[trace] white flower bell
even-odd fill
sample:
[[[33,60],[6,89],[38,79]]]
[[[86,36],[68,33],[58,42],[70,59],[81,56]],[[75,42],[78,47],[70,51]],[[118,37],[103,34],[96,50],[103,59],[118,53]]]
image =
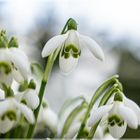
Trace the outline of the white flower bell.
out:
[[[17,120],[18,120],[18,117],[19,113],[23,114],[23,115],[29,123],[33,124],[35,121],[35,120],[32,110],[25,105],[15,100],[15,98],[12,97],[8,98],[4,99],[6,100],[0,101],[0,133],[5,133],[12,129],[12,128]]]
[[[71,20],[71,22],[75,22],[76,23],[72,23],[72,25],[69,21],[68,27],[68,31],[64,34],[55,36],[48,41],[45,45],[42,52],[42,57],[46,57],[48,56],[58,48],[62,49],[61,50],[59,56],[59,65],[62,72],[66,73],[70,73],[76,66],[81,53],[81,48],[83,47],[87,47],[93,54],[97,59],[102,60],[104,59],[104,54],[101,48],[100,47],[94,40],[87,36],[82,35],[75,30],[77,29],[76,22],[74,20]],[[73,26],[75,27],[72,27]]]
[[[39,98],[36,92],[36,90],[32,89],[28,89],[23,92],[17,94],[16,97],[18,101],[19,99],[19,101],[24,103],[30,108],[34,110],[38,107],[39,103]]]
[[[57,115],[50,107],[46,106],[45,107],[43,106],[42,105],[39,113],[38,122],[38,124],[43,124],[43,126],[47,127],[55,134],[57,130],[58,122],[58,116]]]
[[[95,124],[101,119],[106,117],[107,122],[107,126],[111,135],[115,138],[119,138],[123,136],[126,130],[127,126],[127,125],[131,128],[136,129],[140,123],[140,109],[136,103],[135,103],[131,100],[127,98],[123,95],[122,95],[119,93],[114,95],[114,100],[113,104],[109,105],[105,105],[100,107],[96,110],[94,111],[89,120],[88,125],[91,126]]]
[[[15,38],[12,37],[10,41],[8,43],[7,39],[6,34],[4,31],[1,31],[0,36],[0,83],[3,83],[7,85],[11,85],[14,78],[14,80],[18,81],[16,82],[20,82],[27,78],[30,72],[30,65],[28,59],[28,58],[24,52],[18,48],[18,45],[14,43],[17,43]]]

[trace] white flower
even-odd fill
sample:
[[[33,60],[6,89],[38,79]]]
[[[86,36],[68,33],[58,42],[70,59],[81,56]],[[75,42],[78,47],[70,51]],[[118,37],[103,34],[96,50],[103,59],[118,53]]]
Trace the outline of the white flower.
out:
[[[111,135],[115,138],[119,138],[123,136],[126,130],[127,126],[127,125],[131,128],[136,129],[140,123],[140,109],[136,103],[135,103],[131,100],[127,98],[123,95],[123,101],[114,101],[113,104],[109,105],[105,105],[100,107],[96,110],[92,114],[88,123],[89,126],[91,126],[95,124],[101,119],[102,119],[106,118],[107,122],[107,126]]]
[[[56,133],[57,129],[58,121],[58,117],[56,113],[51,109],[48,107],[44,107],[44,109],[41,105],[41,107],[38,119],[38,123],[42,123],[46,126],[54,133]]]
[[[18,82],[20,82],[26,79],[27,79],[28,75],[30,72],[30,67],[29,63],[28,58],[25,53],[18,48],[1,48],[0,51],[0,83],[3,83],[7,85],[11,85],[13,80],[13,79],[17,81]]]
[[[62,48],[61,49],[59,57],[59,65],[62,72],[67,73],[71,72],[76,66],[78,62],[79,56],[80,58],[81,48],[83,47],[87,47],[93,54],[97,59],[103,60],[104,58],[104,54],[102,50],[98,44],[92,39],[89,37],[82,35],[75,30],[71,29],[72,30],[67,31],[67,33],[62,35],[59,35],[55,36],[48,41],[43,49],[42,53],[42,57],[46,57],[48,56],[58,48]]]
[[[9,98],[8,98],[2,101],[0,101],[0,133],[5,133],[9,131],[14,125],[17,120],[18,122],[18,116],[20,112],[26,119],[29,123],[33,124],[35,120],[32,110],[25,105],[15,100],[15,98],[11,97]]]
[[[24,103],[29,107],[34,110],[35,109],[38,107],[39,103],[39,98],[36,92],[36,90],[32,89],[28,89],[26,90],[25,91],[25,92],[18,93],[16,96],[16,97],[19,101]]]

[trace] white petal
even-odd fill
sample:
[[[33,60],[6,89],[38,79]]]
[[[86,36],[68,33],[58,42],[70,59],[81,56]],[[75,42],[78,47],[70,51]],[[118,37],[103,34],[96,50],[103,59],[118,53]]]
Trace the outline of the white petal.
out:
[[[128,107],[127,107],[122,104],[119,106],[118,112],[124,120],[125,121],[127,122],[128,126],[134,129],[136,129],[138,126],[138,120],[136,115],[134,111]]]
[[[60,53],[59,62],[60,69],[63,73],[68,74],[74,70],[77,65],[79,58],[73,58],[71,55],[69,58],[65,59],[62,55],[62,58]]]
[[[17,81],[19,83],[25,80],[24,79],[24,78],[18,70],[12,70],[12,75],[16,82]]]
[[[114,126],[109,126],[111,125],[108,126],[110,134],[115,138],[121,138],[124,134],[126,132],[127,124],[125,121],[124,125],[120,126],[119,127],[116,123]]]
[[[73,138],[77,133],[81,125],[81,123],[80,122],[76,122],[72,125],[71,126],[68,131],[66,135],[65,134],[65,138]]]
[[[104,60],[104,54],[101,48],[94,40],[87,36],[81,35],[79,33],[80,45],[88,48],[93,54],[97,59]]]
[[[10,120],[6,117],[4,120],[0,120],[0,133],[5,133],[12,129],[13,126],[15,122],[16,121],[12,121]]]
[[[32,110],[25,105],[21,103],[18,103],[16,100],[15,103],[16,106],[21,112],[27,120],[29,123],[33,124],[35,121],[34,115]]]
[[[130,108],[136,113],[138,120],[139,126],[140,124],[140,108],[135,102],[131,100],[126,97],[124,97],[124,104]]]
[[[19,78],[14,77],[17,79],[15,80],[20,79],[22,79],[20,78],[23,77],[25,79],[27,79],[30,72],[30,66],[28,58],[26,54],[21,50],[17,48],[10,48],[8,54],[7,52],[7,57],[8,57],[10,62],[12,62],[17,69],[17,71],[21,72],[20,73],[20,76],[22,76]],[[15,75],[15,76],[19,76],[19,74]]]
[[[5,95],[4,91],[0,89],[0,101],[1,101],[5,99]]]
[[[79,35],[77,31],[73,30],[70,30],[66,33],[68,33],[68,36],[65,42],[65,46],[72,44],[78,48],[79,48],[80,44],[79,43]]]
[[[8,75],[4,73],[4,71],[0,73],[0,81],[1,83],[5,83],[7,85],[11,86],[12,82],[12,80],[13,80],[10,72]],[[8,49],[0,49],[0,61],[8,62],[9,64],[9,60],[7,56]]]
[[[9,110],[13,111],[11,110],[15,111],[15,108],[13,104],[13,100],[9,99],[7,99],[3,101],[0,101],[0,116],[4,115],[4,113],[5,113]]]
[[[0,83],[4,83],[9,86],[11,86],[13,79],[12,74],[10,72],[8,75],[4,73],[0,73]],[[1,87],[2,89],[2,86]]]
[[[46,126],[47,126],[55,133],[57,129],[58,119],[58,118],[55,112],[54,112],[49,108],[45,108],[43,111],[43,119]]]
[[[88,122],[88,125],[91,126],[95,124],[103,117],[112,109],[112,105],[105,105],[98,108],[99,109],[94,109],[93,113],[92,113],[90,118]]]
[[[28,106],[32,109],[36,109],[38,107],[39,103],[39,98],[37,94],[36,95],[35,90],[30,90],[32,89],[29,90],[25,93],[23,98],[26,100]]]
[[[103,127],[102,129],[102,127],[98,125],[97,129],[94,136],[94,139],[100,139],[104,137]]]
[[[60,35],[55,36],[48,41],[45,45],[42,51],[42,57],[46,57],[52,53],[56,48],[61,47],[61,46],[64,42],[66,39],[68,35],[67,32],[66,34]]]
[[[7,54],[8,49],[0,49],[0,61],[8,61],[6,54]]]

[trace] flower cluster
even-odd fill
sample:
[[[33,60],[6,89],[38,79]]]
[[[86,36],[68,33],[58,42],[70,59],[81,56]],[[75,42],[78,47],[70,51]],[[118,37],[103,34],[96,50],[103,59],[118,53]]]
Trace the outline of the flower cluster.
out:
[[[34,109],[36,109],[39,103],[39,99],[33,88],[33,82],[31,79],[30,83],[27,83],[28,87],[24,90],[21,92],[13,87],[14,81],[19,87],[20,90],[22,86],[23,81],[25,83],[24,81],[28,81],[28,79],[30,72],[30,66],[29,61],[27,56],[18,46],[17,40],[13,37],[8,41],[8,39],[5,31],[1,31],[0,34],[0,134],[3,134],[14,128],[16,128],[22,121],[22,123],[29,122],[27,123],[32,124],[35,122],[35,118],[33,112]]]
[[[44,97],[45,90],[54,62],[59,54],[59,65],[62,72],[67,74],[73,71],[79,60],[83,47],[88,48],[97,59],[104,60],[104,53],[98,43],[89,37],[81,34],[77,31],[77,24],[75,20],[70,18],[67,22],[61,34],[53,37],[44,46],[42,53],[42,57],[48,57],[44,73],[38,64],[31,65],[26,54],[19,47],[16,38],[12,37],[9,41],[4,30],[0,32],[0,137],[6,138],[8,136],[14,138],[32,138],[35,131],[37,133],[47,128],[47,136],[55,138],[100,138],[107,138],[105,132],[109,132],[113,138],[121,138],[125,133],[128,126],[136,130],[140,124],[140,109],[138,105],[124,95],[123,87],[118,78],[118,75],[113,76],[102,84],[100,86],[94,93],[90,101],[82,96],[70,99],[67,100],[57,114],[51,109]],[[36,77],[38,74],[39,78]]]

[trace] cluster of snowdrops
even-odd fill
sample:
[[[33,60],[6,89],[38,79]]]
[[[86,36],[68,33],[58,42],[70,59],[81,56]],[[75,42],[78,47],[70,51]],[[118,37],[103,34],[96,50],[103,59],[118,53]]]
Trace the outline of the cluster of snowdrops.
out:
[[[134,129],[137,129],[140,122],[140,109],[138,105],[124,95],[123,87],[118,78],[118,74],[113,76],[101,84],[94,93],[90,101],[87,101],[82,95],[75,98],[69,99],[63,105],[58,114],[52,111],[44,97],[46,84],[49,80],[54,63],[57,58],[59,58],[59,62],[60,70],[65,74],[71,73],[75,68],[77,64],[83,48],[87,48],[98,59],[102,61],[104,60],[104,54],[100,46],[90,37],[80,34],[77,30],[77,24],[74,19],[70,18],[66,23],[60,35],[55,36],[46,43],[42,51],[42,57],[47,57],[46,66],[44,70],[36,63],[29,62],[27,55],[22,51],[17,42],[16,38],[12,37],[9,40],[4,30],[0,31],[0,138],[30,138],[34,137],[36,133],[48,129],[51,134],[47,137],[58,138],[103,138],[107,133],[116,138],[121,138],[124,134],[127,128],[127,126]]]

